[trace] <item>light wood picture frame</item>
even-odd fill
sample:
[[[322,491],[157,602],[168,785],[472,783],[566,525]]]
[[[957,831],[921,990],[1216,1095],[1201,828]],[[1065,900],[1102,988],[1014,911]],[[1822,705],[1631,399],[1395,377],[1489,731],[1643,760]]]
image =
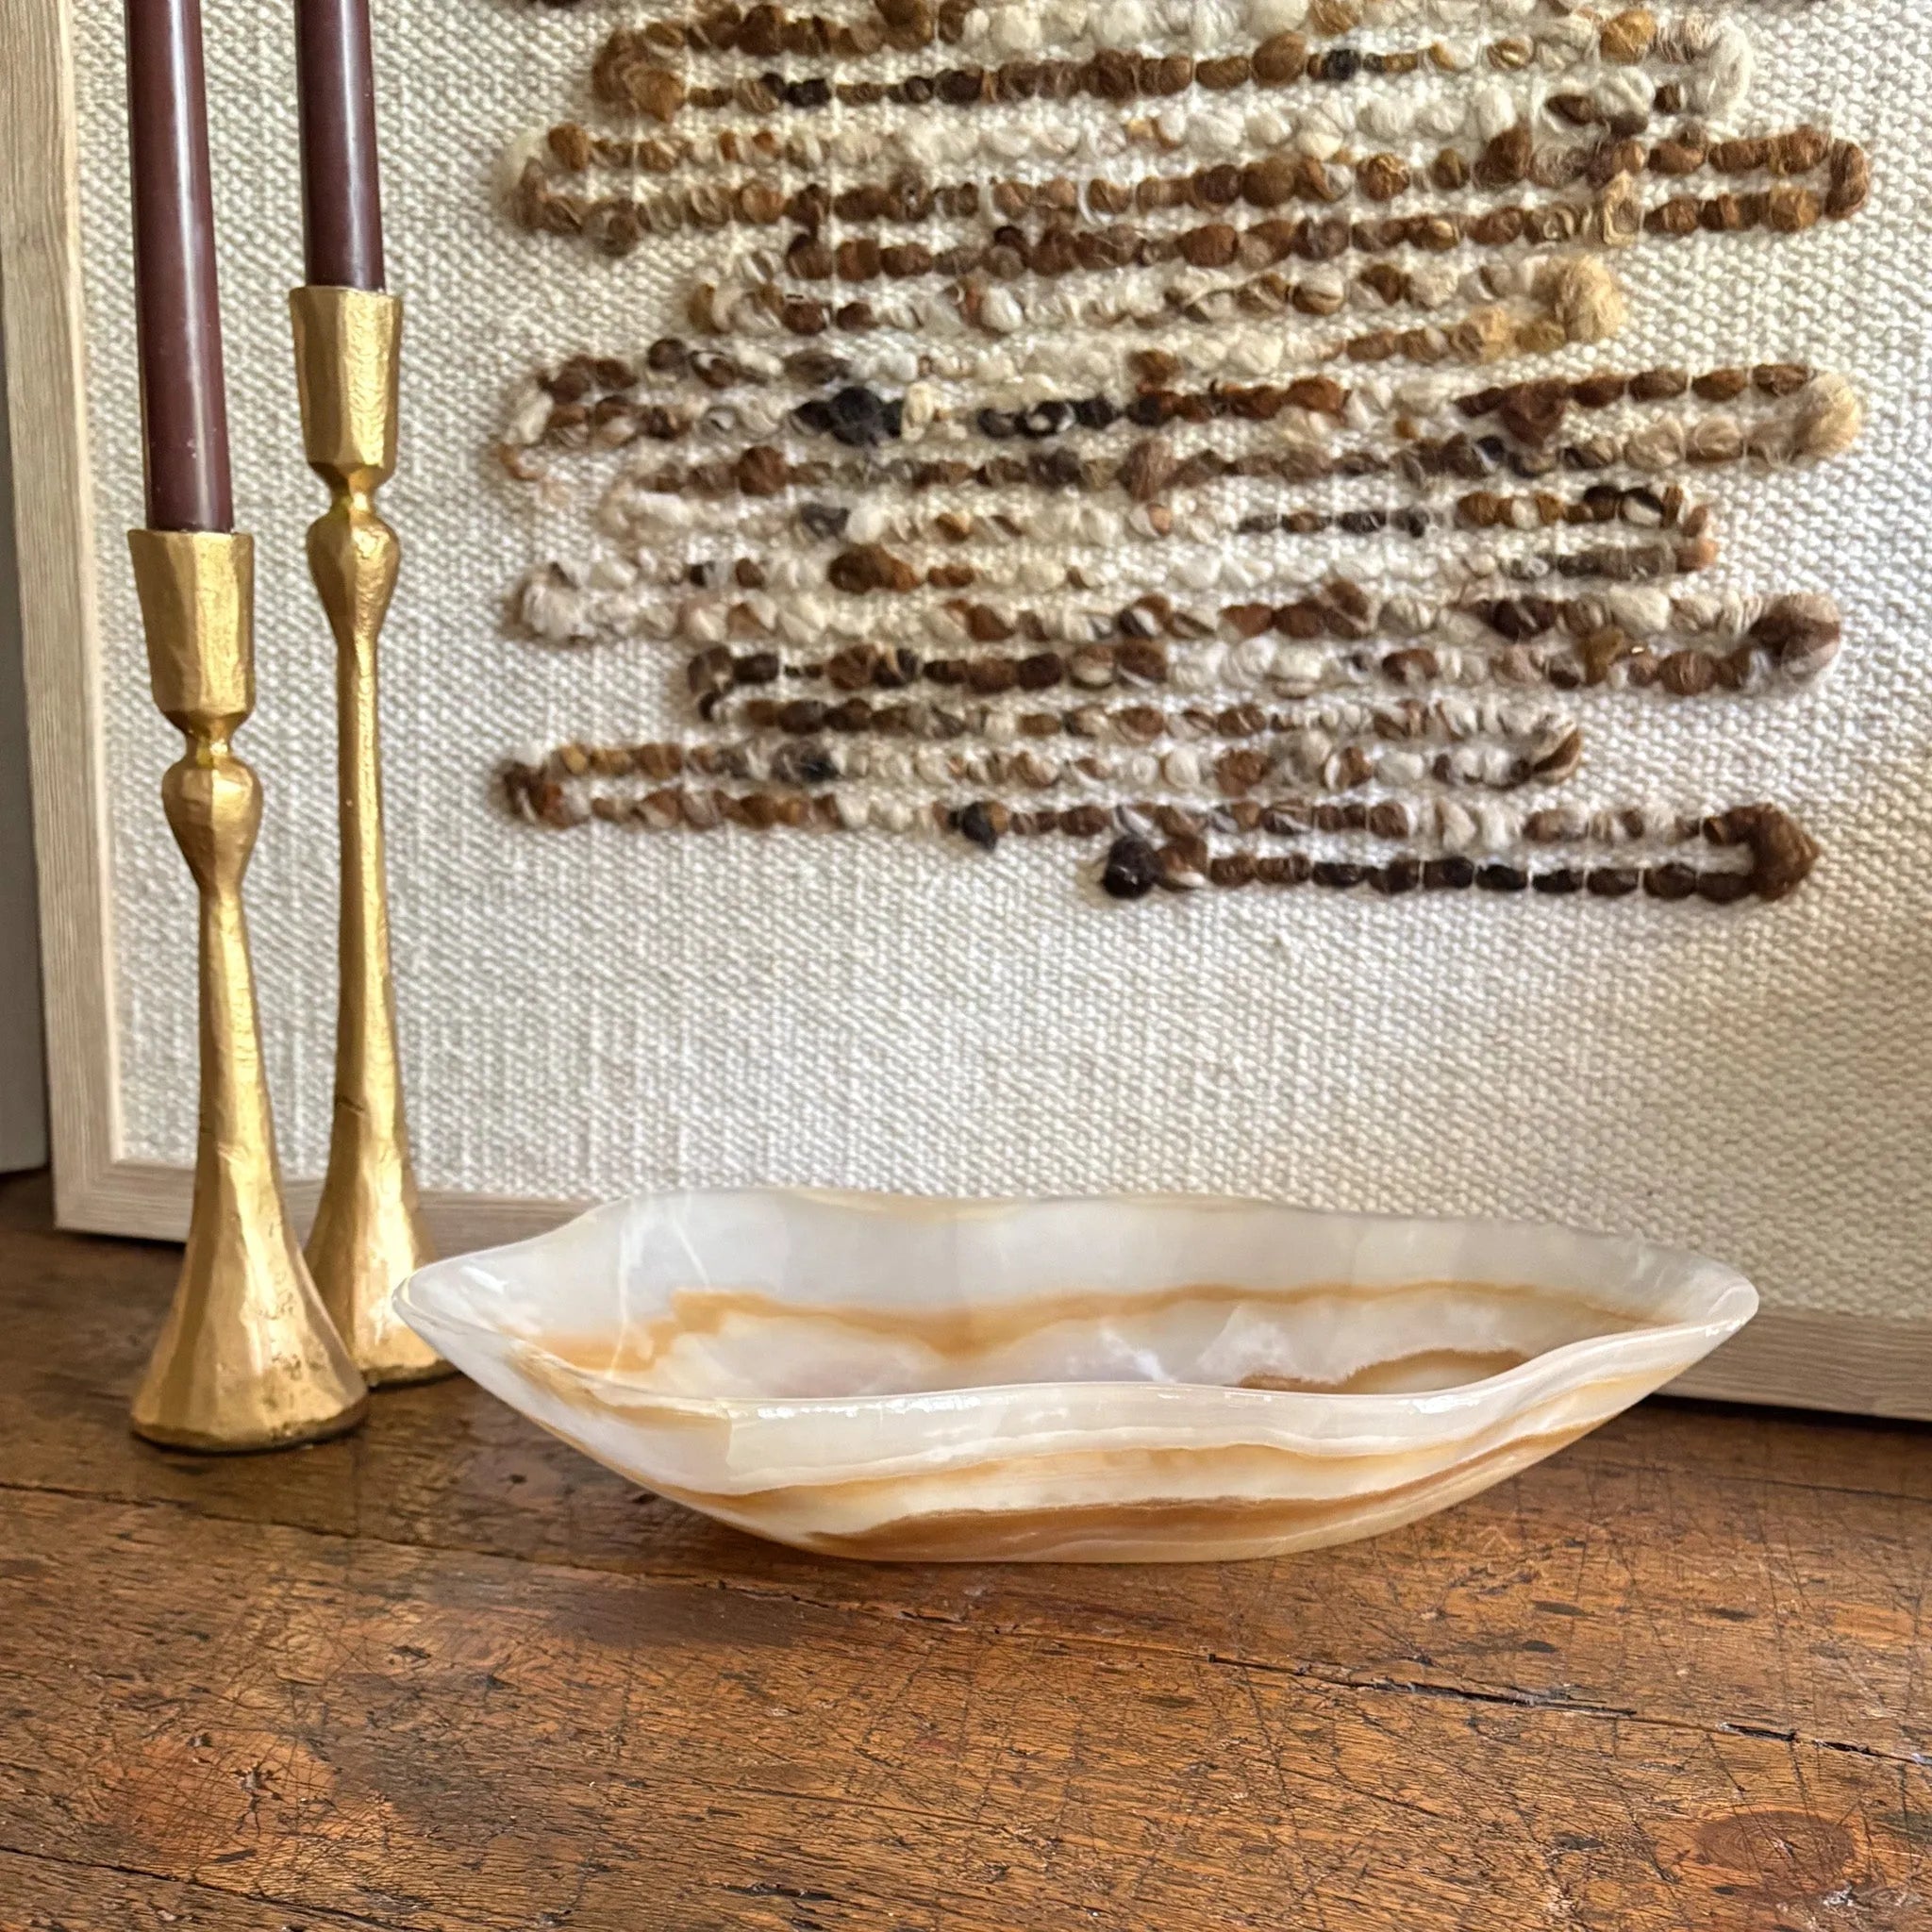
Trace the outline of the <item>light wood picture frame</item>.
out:
[[[8,49],[11,137],[0,148],[0,270],[15,482],[15,521],[38,874],[56,1204],[61,1226],[117,1235],[176,1240],[186,1231],[190,1170],[125,1158],[121,1135],[110,891],[101,729],[101,665],[93,595],[98,544],[120,537],[92,527],[71,0],[0,0],[0,45]],[[1932,1420],[1932,1324],[1769,1308],[1733,1343],[1674,1385],[1686,1395]],[[425,1200],[433,1237],[448,1252],[536,1234],[584,1204],[430,1192]],[[306,1225],[318,1188],[300,1181],[291,1188],[291,1208]]]

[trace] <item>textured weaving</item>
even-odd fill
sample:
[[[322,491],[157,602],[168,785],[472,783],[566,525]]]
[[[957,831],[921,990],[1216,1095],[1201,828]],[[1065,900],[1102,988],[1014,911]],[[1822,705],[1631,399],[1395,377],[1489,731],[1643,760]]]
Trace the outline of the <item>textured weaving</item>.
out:
[[[1911,1018],[1926,969],[1924,774],[1932,705],[1913,673],[1927,605],[1912,535],[1925,412],[1926,163],[1895,75],[1932,56],[1932,27],[1908,6],[1743,5],[1672,31],[1757,55],[1698,108],[1719,140],[1827,130],[1769,182],[1694,180],[1696,195],[1815,191],[1817,206],[1675,237],[1643,214],[1693,189],[1644,175],[1632,246],[1591,182],[1520,196],[1425,176],[1440,133],[1381,125],[1324,157],[1393,208],[1578,199],[1598,226],[1556,247],[1461,239],[1454,277],[1370,290],[1392,316],[1328,318],[1326,282],[1279,325],[1297,344],[1401,331],[1391,355],[1347,358],[1344,414],[1309,390],[1203,426],[1185,408],[1216,383],[1284,390],[1317,365],[1240,361],[1269,324],[1212,310],[1127,341],[1119,312],[1225,275],[1226,222],[1164,208],[1141,225],[1195,252],[1054,280],[1068,308],[1024,313],[1027,284],[993,277],[962,341],[862,253],[759,270],[757,236],[652,232],[653,167],[572,142],[614,136],[613,97],[657,141],[744,119],[639,35],[634,6],[378,6],[392,258],[410,308],[404,466],[388,500],[410,554],[390,636],[386,708],[401,1008],[425,1183],[562,1197],[662,1181],[794,1180],[971,1192],[1127,1187],[1257,1190],[1330,1205],[1554,1215],[1705,1244],[1753,1269],[1774,1301],[1900,1315],[1924,1304],[1928,1049]],[[299,529],[320,506],[298,458],[282,294],[297,275],[291,58],[280,8],[240,8],[210,49],[241,519],[262,538],[261,710],[245,741],[271,791],[252,897],[277,1101],[294,1165],[317,1168],[326,1124],[334,871],[327,644],[300,565]],[[151,797],[169,737],[147,705],[131,590],[111,541],[100,561],[127,1152],[185,1160],[193,1124],[188,892]],[[1200,474],[1202,448],[1238,458],[1320,415],[1370,444],[1412,413],[1425,437],[1504,433],[1544,448],[1674,423],[1699,458],[1609,503],[1576,468],[1395,491],[1375,478]],[[1170,104],[1067,101],[826,105],[848,185],[869,124],[972,122],[995,163],[935,135],[934,183],[1199,174],[1210,163],[1158,127],[1130,152],[1108,133]],[[103,530],[139,515],[117,31],[79,21],[94,452]],[[721,491],[693,469],[763,446],[787,464],[908,461],[903,412],[922,375],[892,323],[934,363],[919,460],[1068,449],[1111,475],[1074,506],[1007,471],[790,535],[774,510],[834,494],[810,475]],[[841,603],[865,611],[840,649],[890,641],[961,670],[951,691],[863,695],[928,720],[966,690],[971,743],[895,744],[855,772],[824,716],[855,693],[796,633]],[[652,368],[648,347],[671,337],[749,362],[817,348],[819,419],[779,421],[756,382],[717,391],[739,415],[678,422],[685,372]],[[1340,581],[1456,609],[1425,678],[1324,690],[1359,620]],[[1132,42],[1207,64],[1266,45],[1241,8],[1134,9]],[[1427,45],[1447,18],[1476,50],[1548,27],[1546,9],[1416,5],[1348,46]],[[1089,572],[1087,632],[1043,636],[1041,559]],[[1622,297],[1614,333],[1546,262],[1607,257]],[[1033,741],[1029,714],[1068,711],[1083,649],[1109,666],[1079,694],[1100,727]],[[884,329],[796,308],[829,272],[880,307]],[[1579,391],[1603,371],[1704,375],[1690,394]],[[964,56],[862,47],[853,71],[898,80]],[[647,555],[733,571],[682,586],[623,577],[642,539]],[[1538,108],[1565,83],[1504,57],[1492,84]],[[625,819],[558,837],[502,809],[504,759],[535,820]],[[1869,205],[1834,215],[1851,142],[1872,158]],[[1507,890],[1536,873],[1624,874],[1569,897]],[[1350,69],[1321,83],[1319,105],[1373,99],[1388,80]],[[637,233],[544,209],[625,195]],[[986,31],[1029,59],[1030,13],[1007,8]],[[1655,87],[1669,67],[1650,42],[1610,65]],[[1114,418],[983,421],[1103,398]],[[636,836],[710,812],[738,822],[707,838]],[[941,572],[932,519],[978,517]],[[946,243],[1007,246],[960,205]],[[1070,322],[1097,334],[1109,363],[1069,361]],[[1248,575],[1199,581],[1177,558],[1221,556]],[[1103,760],[1074,780],[1013,759]],[[811,798],[822,832],[791,833],[792,795]],[[1587,624],[1540,606],[1597,599]],[[1476,164],[1507,122],[1463,141]]]
[[[696,341],[660,336],[638,358],[578,356],[538,375],[513,403],[504,467],[562,506],[590,468],[590,563],[550,558],[523,580],[515,618],[543,642],[688,641],[685,678],[710,740],[561,748],[507,773],[512,805],[545,825],[950,832],[989,852],[1009,835],[1112,839],[1099,881],[1109,897],[1263,885],[1775,901],[1809,875],[1814,842],[1782,808],[1548,803],[1587,756],[1582,719],[1546,696],[1587,689],[1695,700],[1808,683],[1836,655],[1842,630],[1829,599],[1682,591],[1721,557],[1702,475],[1829,458],[1856,441],[1862,407],[1845,380],[1785,359],[1709,370],[1595,368],[1491,382],[1474,373],[1610,341],[1627,325],[1617,255],[1758,234],[1796,237],[1863,208],[1868,157],[1814,125],[1740,137],[1754,45],[1738,22],[1502,0],[1469,24],[1526,30],[1419,43],[1402,31],[1456,10],[1401,0],[1247,0],[1150,11],[1137,0],[995,7],[885,0],[857,25],[765,6],[617,27],[597,50],[589,88],[610,125],[553,125],[522,160],[512,204],[523,224],[626,262],[649,240],[700,233],[704,259],[682,306]]]

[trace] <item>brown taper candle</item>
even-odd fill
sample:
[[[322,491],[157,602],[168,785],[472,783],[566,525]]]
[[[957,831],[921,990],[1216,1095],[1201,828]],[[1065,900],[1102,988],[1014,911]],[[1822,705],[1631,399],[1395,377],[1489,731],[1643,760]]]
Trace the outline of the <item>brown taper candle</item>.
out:
[[[144,441],[148,528],[168,531],[230,531],[233,513],[213,227],[199,0],[126,0],[125,18],[135,237],[138,341]]]
[[[310,285],[381,291],[385,277],[370,22],[366,0],[296,0],[298,78],[307,281]]]

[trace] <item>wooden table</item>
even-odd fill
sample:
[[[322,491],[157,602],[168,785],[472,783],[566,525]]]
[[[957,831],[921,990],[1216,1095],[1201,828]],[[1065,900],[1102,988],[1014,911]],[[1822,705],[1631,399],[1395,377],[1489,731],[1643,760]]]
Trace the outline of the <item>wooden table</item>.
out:
[[[1274,1563],[1163,1570],[842,1566],[761,1546],[637,1492],[460,1382],[387,1395],[353,1441],[269,1458],[209,1461],[151,1452],[127,1435],[125,1404],[173,1279],[173,1251],[50,1234],[42,1182],[0,1187],[0,1925],[8,1932],[313,1932],[566,1928],[568,1932],[1121,1932],[1750,1928],[1898,1932],[1932,1927],[1931,1430],[1653,1404],[1476,1502],[1379,1541]]]

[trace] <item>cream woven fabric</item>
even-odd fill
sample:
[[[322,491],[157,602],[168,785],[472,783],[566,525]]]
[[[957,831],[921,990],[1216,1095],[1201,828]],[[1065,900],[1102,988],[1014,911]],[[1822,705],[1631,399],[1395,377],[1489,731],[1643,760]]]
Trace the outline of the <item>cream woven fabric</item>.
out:
[[[1158,1189],[1255,1191],[1323,1206],[1552,1216],[1706,1246],[1750,1270],[1774,1302],[1896,1316],[1932,1307],[1932,1038],[1920,1016],[1932,985],[1926,762],[1932,736],[1924,448],[1932,404],[1924,291],[1932,278],[1925,108],[1899,76],[1932,71],[1932,14],[1916,0],[1740,7],[1760,48],[1746,129],[1818,119],[1872,152],[1874,199],[1859,219],[1797,238],[1630,252],[1628,331],[1574,367],[1803,359],[1853,375],[1871,411],[1859,447],[1822,471],[1716,484],[1725,586],[1835,594],[1847,642],[1826,683],[1803,696],[1671,708],[1588,699],[1584,800],[1780,801],[1824,846],[1814,878],[1785,905],[1735,909],[1469,894],[1201,893],[1120,908],[1079,888],[1059,841],[1009,842],[995,856],[887,837],[549,835],[509,822],[491,796],[494,767],[524,745],[675,737],[688,724],[675,657],[641,641],[571,653],[508,638],[503,598],[530,562],[583,546],[580,512],[536,525],[488,454],[519,378],[577,349],[631,351],[670,326],[686,252],[652,246],[620,264],[510,227],[493,199],[503,154],[526,129],[581,112],[588,59],[625,7],[558,9],[509,0],[377,0],[391,275],[410,305],[403,468],[384,501],[409,552],[387,647],[388,791],[401,1004],[420,1166],[425,1185],[572,1199],[657,1183],[802,1182],[956,1192]],[[334,844],[329,644],[301,563],[301,532],[322,499],[300,461],[284,295],[299,275],[291,43],[281,0],[211,8],[210,70],[240,520],[260,541],[260,710],[242,742],[267,783],[270,813],[249,890],[275,1097],[291,1166],[319,1172],[327,1125],[333,1002]],[[125,1152],[185,1163],[193,1142],[192,895],[154,796],[174,742],[151,704],[121,529],[141,516],[119,22],[111,7],[75,9]]]

